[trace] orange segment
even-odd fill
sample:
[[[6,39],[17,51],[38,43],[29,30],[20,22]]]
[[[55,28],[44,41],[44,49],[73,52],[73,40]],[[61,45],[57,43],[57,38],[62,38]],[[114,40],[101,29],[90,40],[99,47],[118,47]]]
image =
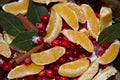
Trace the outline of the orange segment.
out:
[[[95,15],[95,14],[93,10],[89,5],[85,4],[83,4],[82,7],[84,13],[86,17],[88,28],[89,33],[90,31],[91,36],[95,38],[95,40],[98,36],[100,32],[100,23],[96,16]]]
[[[5,41],[9,44],[12,42],[15,37],[9,34],[4,31],[3,34]]]
[[[81,75],[89,66],[89,60],[85,58],[80,58],[82,59],[79,59],[75,61],[66,63],[60,66],[58,72],[60,75],[68,77],[76,77]]]
[[[5,12],[7,12],[11,13],[15,15],[19,14],[17,13],[26,14],[27,13],[28,3],[29,5],[29,0],[19,0],[18,2],[14,2],[8,3],[6,4],[2,7]]]
[[[80,80],[93,80],[91,79],[95,76],[99,69],[99,63],[97,61],[93,61],[89,68],[77,79]]]
[[[79,30],[81,32],[85,34],[89,37],[90,35],[89,31],[85,28],[83,28]]]
[[[117,73],[117,70],[112,66],[110,66],[104,69],[104,70],[99,72],[92,80],[108,80],[109,78]]]
[[[17,66],[9,72],[7,78],[10,79],[14,79],[19,78],[30,75],[37,74],[42,70],[44,69],[44,66],[37,65],[33,63],[29,64],[31,65],[24,65],[24,64]]]
[[[89,39],[87,35],[83,32],[81,31],[82,32],[71,30],[63,30],[62,32],[71,42],[79,44],[85,49],[89,52],[93,52],[94,50],[93,44],[92,43]]]
[[[112,12],[111,8],[103,7],[102,7],[100,11],[100,21],[101,27],[101,31],[111,25],[112,25]]]
[[[54,11],[52,11],[50,17],[49,23],[48,23],[46,31],[47,31],[47,33],[45,37],[44,36],[44,41],[50,43],[56,38],[57,38],[61,31],[62,27],[62,20],[60,16]]]
[[[61,3],[66,2],[66,0],[32,0],[37,3],[47,4],[47,5],[52,2],[63,2]]]
[[[11,51],[9,45],[8,45],[6,41],[5,43],[5,39],[4,41],[1,33],[0,35],[0,55],[1,55],[7,58],[10,58],[11,54]]]
[[[120,45],[119,41],[116,40],[115,42],[110,45],[110,46],[100,58],[98,58],[98,62],[101,64],[108,64],[112,62],[117,56],[119,52]]]
[[[31,56],[32,61],[36,64],[39,65],[44,65],[52,63],[56,61],[62,56],[65,54],[65,49],[66,48],[62,47],[56,46],[58,47],[54,47],[45,51],[44,51],[37,53],[33,53]]]
[[[62,15],[62,17],[71,28],[75,30],[78,30],[79,26],[78,23],[78,19],[76,13],[70,8],[64,4],[57,4],[53,6],[52,9],[56,11],[61,17]]]
[[[76,14],[79,22],[81,23],[85,23],[86,22],[86,18],[83,12],[83,11],[80,6],[79,6],[74,3],[69,3],[71,2],[65,4],[65,5],[72,9],[74,11],[75,11]]]

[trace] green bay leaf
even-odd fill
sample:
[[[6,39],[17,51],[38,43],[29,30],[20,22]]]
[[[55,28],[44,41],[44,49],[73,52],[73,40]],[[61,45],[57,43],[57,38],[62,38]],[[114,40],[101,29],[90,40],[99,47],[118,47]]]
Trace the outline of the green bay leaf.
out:
[[[23,31],[25,31],[24,27],[22,23],[16,16],[9,13],[8,13],[1,11],[0,12],[0,24],[5,31],[9,34],[15,36],[22,32]]]
[[[10,45],[12,47],[18,50],[26,51],[29,50],[34,47],[34,43],[32,41],[33,36],[37,36],[39,35],[35,32],[30,32],[27,31],[23,32],[16,36],[16,37],[12,42]]]
[[[114,24],[103,30],[100,34],[98,38],[98,43],[101,44],[108,42],[111,42],[119,38],[120,38],[120,23],[115,23],[117,24]]]
[[[37,22],[42,21],[40,19],[42,15],[49,15],[49,14],[46,8],[45,9],[45,5],[35,3],[31,0],[29,2],[29,3],[27,15],[27,18],[35,25]]]

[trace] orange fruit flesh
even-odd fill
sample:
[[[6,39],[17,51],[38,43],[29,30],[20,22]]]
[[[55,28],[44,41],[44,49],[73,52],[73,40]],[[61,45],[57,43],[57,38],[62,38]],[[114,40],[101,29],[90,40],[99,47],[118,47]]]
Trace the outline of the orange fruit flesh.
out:
[[[98,36],[100,32],[100,23],[96,16],[95,15],[95,14],[93,10],[89,5],[83,4],[82,7],[84,13],[86,17],[88,28],[89,33],[90,31],[91,36],[95,38],[95,40]]]
[[[76,14],[79,22],[81,23],[85,23],[86,22],[86,18],[83,12],[83,11],[80,6],[79,6],[74,3],[69,3],[71,2],[67,3],[66,2],[66,6],[67,6],[73,10],[73,12],[74,10]]]
[[[119,41],[116,40],[115,42],[110,45],[110,46],[100,58],[98,58],[98,62],[101,64],[108,64],[112,62],[117,56],[119,52],[120,45]]]
[[[65,51],[65,48],[61,47],[57,47],[59,46],[55,47],[54,47],[45,51],[44,51],[37,53],[33,53],[31,56],[32,61],[36,64],[39,65],[44,65],[52,63],[59,59],[60,57],[64,55]]]
[[[50,43],[56,38],[57,38],[61,31],[62,27],[62,20],[60,16],[54,11],[52,11],[50,17],[49,23],[48,23],[46,31],[47,31],[47,33],[45,37],[44,36],[44,41]]]
[[[75,30],[78,30],[79,26],[78,24],[78,20],[77,16],[73,10],[64,4],[57,4],[53,6],[52,9],[56,11],[61,17],[62,15],[62,17],[71,28]]]
[[[94,50],[93,44],[92,43],[89,39],[87,35],[83,32],[76,31],[70,30],[63,30],[62,32],[71,42],[79,44],[85,49],[89,52],[93,52]]]
[[[106,7],[102,7],[100,11],[100,21],[101,27],[101,31],[111,25],[112,25],[112,10],[111,9]]]
[[[29,64],[31,65],[24,65],[24,64],[17,66],[11,70],[8,74],[7,78],[10,79],[21,78],[25,76],[36,74],[37,74],[42,70],[44,69],[44,66],[37,65],[33,63]]]
[[[95,76],[99,69],[99,65],[98,60],[97,62],[96,60],[92,62],[89,67],[78,79],[79,80],[90,80]]]
[[[75,77],[79,76],[88,68],[89,64],[89,60],[85,58],[80,58],[82,59],[79,59],[75,61],[66,63],[61,65],[58,71],[58,73],[62,76],[71,77]]]
[[[47,5],[52,2],[66,2],[66,0],[32,0],[37,3],[47,4]]]
[[[0,55],[1,55],[7,58],[10,58],[11,54],[12,54],[9,46],[6,41],[3,40],[2,34],[0,34]]]
[[[13,14],[16,15],[20,13],[24,15],[25,14],[27,13],[28,3],[29,5],[29,0],[19,0],[18,2],[14,2],[8,3],[6,4],[2,7],[5,12],[8,12]]]

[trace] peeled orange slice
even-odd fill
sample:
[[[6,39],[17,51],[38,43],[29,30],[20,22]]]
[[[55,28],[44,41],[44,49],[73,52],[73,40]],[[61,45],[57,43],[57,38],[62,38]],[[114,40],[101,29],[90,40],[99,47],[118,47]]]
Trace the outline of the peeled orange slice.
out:
[[[5,40],[4,41],[1,33],[0,36],[0,55],[1,55],[7,58],[10,58],[11,54],[11,51],[9,46]]]
[[[49,23],[48,23],[46,31],[47,31],[47,33],[45,37],[44,36],[44,41],[50,43],[56,38],[57,38],[61,31],[62,27],[62,20],[60,16],[54,11],[52,11],[50,17]]]
[[[93,44],[92,43],[89,39],[87,35],[83,32],[81,31],[82,32],[71,30],[63,30],[62,32],[70,41],[74,43],[79,44],[86,50],[89,52],[93,52],[94,50]]]
[[[80,6],[74,3],[72,3],[68,2],[70,3],[65,3],[65,5],[72,9],[74,11],[75,11],[76,14],[79,22],[81,23],[85,23],[86,22],[86,18],[83,12],[83,11]]]
[[[98,58],[98,62],[101,64],[108,64],[112,62],[117,56],[119,52],[120,45],[119,41],[116,40],[115,42],[110,45],[110,46],[100,58]]]
[[[99,67],[99,63],[97,61],[93,61],[89,68],[77,79],[80,80],[92,80],[92,79],[96,74],[98,71]]]
[[[101,31],[111,25],[112,25],[112,12],[111,8],[106,7],[102,7],[100,11],[100,19]]]
[[[95,38],[95,40],[98,36],[100,32],[100,23],[95,14],[93,10],[90,6],[86,4],[82,4],[81,6],[83,10],[84,14],[86,17],[88,28],[89,33],[90,31],[91,36]]]
[[[49,3],[56,2],[61,2],[62,3],[67,1],[65,0],[32,0],[37,3],[47,4],[48,6]]]
[[[56,46],[58,47],[54,47],[45,51],[40,52],[36,53],[33,53],[31,56],[32,61],[36,64],[39,65],[44,65],[52,63],[56,61],[62,56],[65,54],[65,49],[66,48],[62,47]]]
[[[85,34],[89,37],[90,35],[89,31],[85,28],[83,28],[79,30],[81,32]]]
[[[79,26],[78,23],[78,19],[76,13],[70,8],[64,4],[57,4],[53,6],[52,9],[56,11],[61,17],[62,15],[62,17],[71,28],[75,30],[78,30]]]
[[[85,58],[82,58],[75,61],[71,62],[70,62],[63,64],[59,67],[58,73],[62,76],[71,77],[76,77],[81,75],[89,66],[89,60]]]
[[[13,14],[16,15],[19,13],[23,14],[23,15],[27,13],[28,3],[29,5],[29,0],[19,0],[18,2],[14,2],[8,3],[4,5],[2,6],[4,7],[2,7],[5,12],[8,12]]]
[[[12,42],[15,37],[9,34],[4,31],[3,34],[5,41],[9,44]]]
[[[30,75],[37,74],[42,70],[44,69],[44,66],[37,65],[33,63],[29,64],[31,65],[24,65],[24,64],[17,66],[11,70],[8,74],[7,78],[10,79],[14,79],[19,78]]]
[[[101,71],[91,80],[105,80],[109,79],[109,78],[117,73],[117,71],[114,67],[110,66],[108,67],[102,71]]]

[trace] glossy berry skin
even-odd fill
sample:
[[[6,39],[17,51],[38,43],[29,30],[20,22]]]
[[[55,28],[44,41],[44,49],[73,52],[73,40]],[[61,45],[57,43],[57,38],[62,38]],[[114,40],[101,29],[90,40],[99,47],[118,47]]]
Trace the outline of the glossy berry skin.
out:
[[[36,22],[36,25],[39,31],[40,30],[46,30],[46,24],[42,22],[38,22],[37,24]]]
[[[42,44],[44,42],[43,37],[39,37],[37,40],[37,44]]]
[[[11,69],[11,64],[4,63],[2,67],[2,70],[5,72],[9,72]]]
[[[49,16],[47,15],[42,15],[41,20],[43,22],[47,23],[49,20]]]
[[[53,71],[51,69],[47,69],[45,72],[46,76],[50,78],[53,78]]]
[[[37,75],[40,77],[44,77],[45,75],[45,70],[43,70]]]
[[[30,65],[32,62],[31,58],[29,57],[25,59],[24,62],[25,65]]]
[[[53,40],[52,42],[52,46],[59,46],[59,40]]]

